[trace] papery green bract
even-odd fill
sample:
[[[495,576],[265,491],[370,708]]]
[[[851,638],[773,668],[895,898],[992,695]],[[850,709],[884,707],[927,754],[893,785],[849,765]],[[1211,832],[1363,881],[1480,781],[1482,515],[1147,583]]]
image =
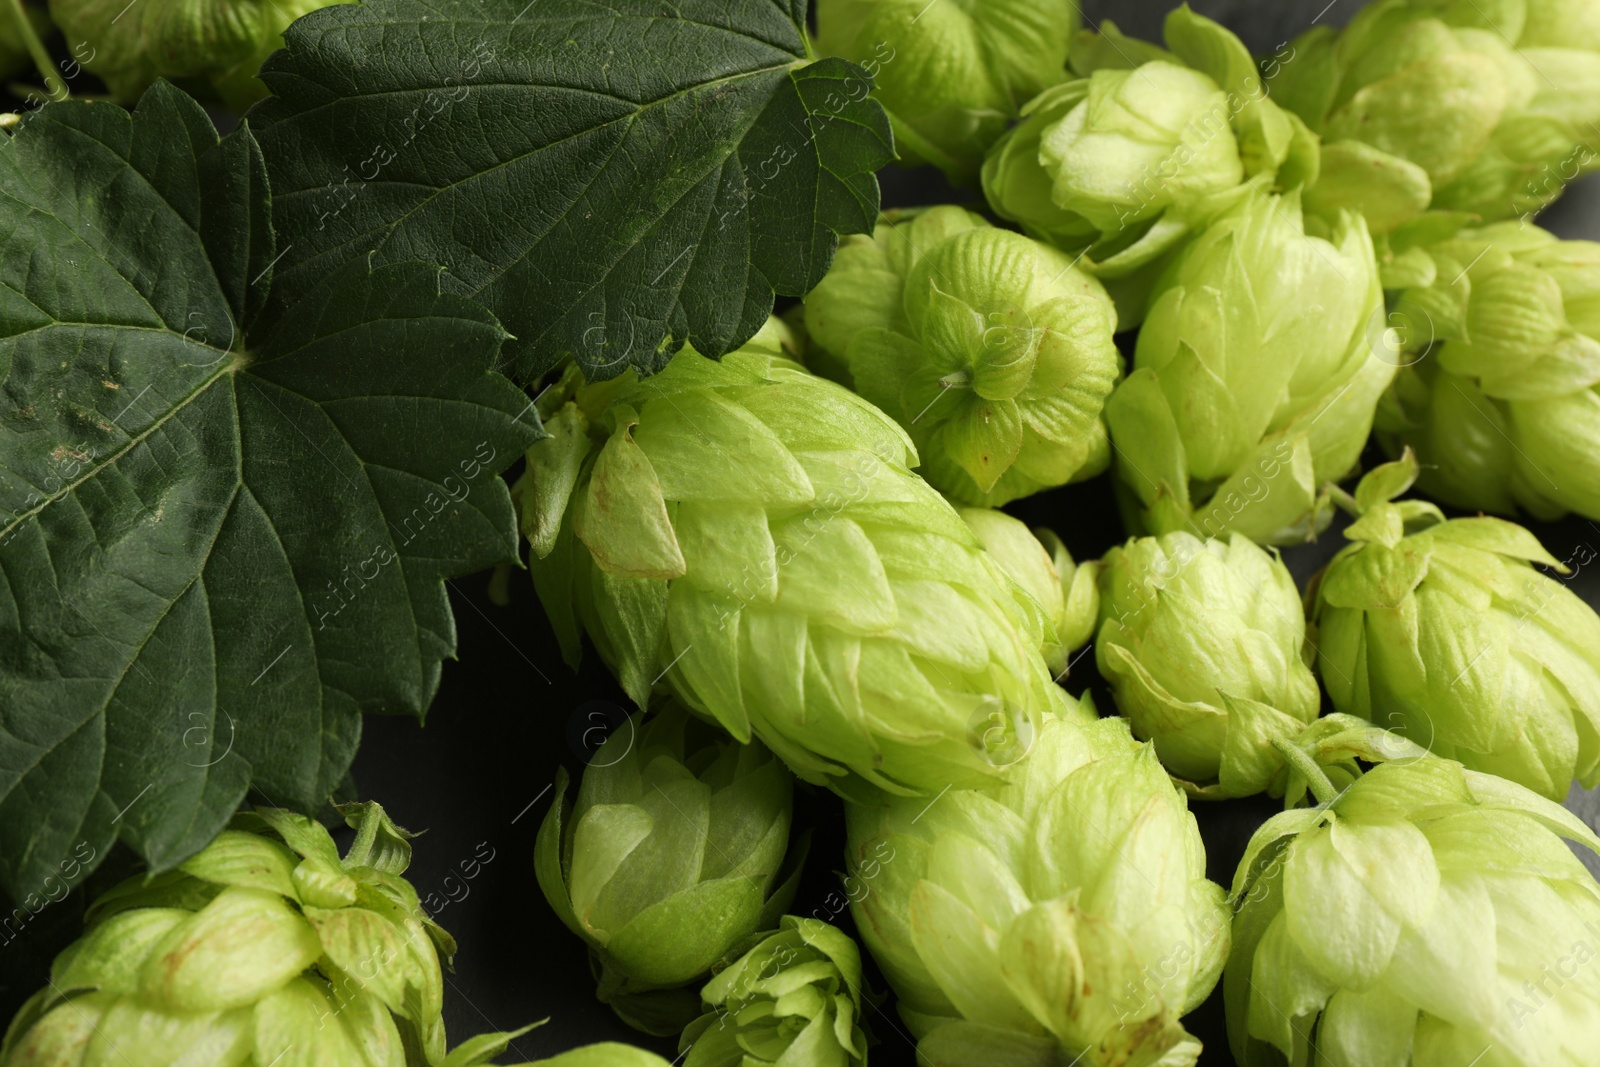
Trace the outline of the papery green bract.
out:
[[[1345,531],[1351,543],[1328,566],[1316,586],[1314,608],[1321,676],[1337,709],[1401,731],[1421,746],[1478,770],[1498,774],[1554,800],[1564,799],[1574,778],[1590,788],[1600,782],[1600,617],[1563,583],[1534,569],[1534,563],[1568,572],[1525,528],[1488,516],[1445,520],[1435,506],[1419,501],[1388,502],[1411,484],[1417,465],[1408,453],[1404,460],[1379,467],[1362,480],[1354,501],[1362,516]]]
[[[860,953],[855,943],[838,929],[817,919],[783,916],[781,929],[766,937],[717,974],[700,992],[708,1011],[684,1030],[679,1048],[687,1053],[683,1067],[760,1067],[771,1063],[787,1067],[865,1067],[868,1039],[862,1025],[862,979]]]
[[[1381,293],[1370,239],[1361,220],[1343,215],[1327,239],[1304,232],[1297,193],[1281,197],[1254,195],[1216,220],[1177,257],[1157,286],[1136,346],[1135,367],[1105,408],[1121,481],[1136,508],[1135,522],[1154,534],[1185,528],[1203,538],[1238,532],[1265,544],[1302,540],[1327,522],[1318,498],[1321,485],[1349,473],[1365,444],[1378,399],[1395,373],[1395,364],[1375,351],[1368,335],[1383,326]]]
[[[1073,45],[1080,78],[1046,90],[1024,107],[1022,122],[992,147],[983,169],[983,189],[993,209],[1029,233],[1074,253],[1086,251],[1095,272],[1108,279],[1128,279],[1135,271],[1148,271],[1197,226],[1242,193],[1241,182],[1257,175],[1286,189],[1303,183],[1316,172],[1316,143],[1299,119],[1273,104],[1246,49],[1230,32],[1184,7],[1169,14],[1165,32],[1171,53],[1125,40],[1110,22]],[[1123,327],[1137,325],[1138,300],[1128,299]]]
[[[126,881],[89,906],[87,932],[53,961],[49,985],[27,1002],[7,1033],[0,1058],[3,1067],[152,1067],[175,1064],[220,1067],[430,1067],[446,1063],[441,958],[448,963],[456,944],[424,913],[414,888],[401,875],[410,861],[409,834],[395,826],[376,803],[342,808],[357,837],[342,859],[326,829],[310,818],[274,808],[237,816],[232,827],[174,872]]]
[[[962,208],[938,207],[900,222],[881,222],[872,238],[851,238],[824,282],[806,299],[806,323],[812,340],[846,370],[857,391],[900,422],[916,444],[927,480],[956,501],[989,507],[1103,471],[1109,452],[1101,411],[1121,368],[1113,340],[1117,313],[1101,285],[1058,250],[1013,232],[997,229]]]
[[[1379,412],[1379,438],[1393,454],[1410,445],[1423,465],[1418,485],[1431,496],[1457,507],[1510,514],[1520,509],[1546,520],[1570,510],[1600,518],[1600,298],[1600,243],[1560,240],[1536,226],[1507,222],[1459,233],[1444,241],[1406,247],[1402,254],[1415,263],[1391,317],[1409,333],[1401,362],[1406,363]]]
[[[209,91],[234,110],[241,110],[268,93],[256,74],[264,58],[283,45],[281,35],[291,22],[310,11],[352,0],[171,0],[133,5],[115,0],[51,0],[51,12],[82,67],[102,78],[118,101],[131,104],[160,77],[194,90]]]
[[[926,0],[816,0],[817,48],[822,54],[837,55],[858,63],[874,77],[875,93],[890,115],[901,162],[937,164],[955,183],[975,184],[985,150],[1001,135],[1025,101],[1065,79],[1068,42],[1079,21],[1075,0],[954,0],[930,5]]]
[[[713,363],[688,352],[651,379],[621,380],[547,396],[552,436],[531,449],[522,495],[525,528],[534,542],[533,577],[570,661],[579,654],[579,620],[641,706],[660,682],[743,741],[757,735],[803,779],[852,794],[869,784],[896,792],[933,794],[951,785],[980,785],[1003,779],[1041,715],[1064,700],[1040,656],[1044,625],[1038,609],[987,555],[951,505],[909,469],[917,455],[901,428],[865,400],[783,358],[781,324],[774,319],[752,344]]]
[[[1272,749],[1273,738],[1292,738],[1319,713],[1320,691],[1302,653],[1305,625],[1299,594],[1280,558],[1240,535],[1204,541],[1178,530],[1160,537],[1136,538],[1106,554],[1101,572],[1103,620],[1096,645],[1097,663],[1137,736],[1150,740],[1170,773],[1204,796],[1243,796],[1272,786],[1284,760]]]
[[[741,746],[674,703],[642,725],[637,715],[606,739],[585,770],[575,805],[563,799],[552,806],[538,834],[536,871],[545,896],[562,921],[592,947],[600,994],[631,1025],[656,1034],[674,1034],[697,1015],[698,1001],[680,988],[708,973],[712,965],[757,931],[773,925],[794,893],[793,879],[785,878],[789,848],[793,780],[780,762],[758,741]],[[562,772],[556,786],[564,792],[566,781]]]
[[[1322,807],[1283,812],[1258,829],[1234,878],[1232,949],[1224,979],[1230,1041],[1242,1067],[1273,1067],[1289,1062],[1345,1067],[1488,1067],[1576,1067],[1591,1064],[1600,1041],[1600,889],[1566,841],[1600,852],[1600,841],[1575,815],[1515,785],[1434,756],[1379,764]]]
[[[1150,747],[1133,742],[1124,719],[1111,718],[1085,723],[1047,717],[1014,784],[982,791],[951,789],[931,805],[924,799],[895,800],[886,806],[848,805],[849,853],[853,877],[865,889],[854,896],[853,911],[862,938],[898,995],[900,1014],[919,1041],[918,1062],[944,1067],[1157,1064],[1195,1064],[1201,1046],[1177,1021],[1210,993],[1228,950],[1228,918],[1222,889],[1204,878],[1205,860],[1198,828]]]
[[[1410,211],[1390,217],[1392,223],[1429,206],[1469,211],[1487,220],[1529,215],[1557,196],[1568,180],[1593,165],[1600,140],[1600,54],[1593,36],[1563,28],[1586,17],[1587,5],[1506,0],[1482,5],[1441,0],[1379,0],[1362,8],[1342,31],[1317,26],[1294,41],[1274,94],[1319,133],[1334,156],[1356,151],[1368,157],[1364,183],[1338,183],[1309,197],[1307,201],[1364,211],[1381,202],[1412,201]],[[1374,230],[1389,228],[1373,219]]]
[[[996,509],[962,508],[962,518],[1006,574],[1039,605],[1049,623],[1043,652],[1052,672],[1062,675],[1068,667],[1068,657],[1089,641],[1099,620],[1100,600],[1098,581],[1100,566],[1098,560],[1077,564],[1063,543],[1052,531],[1045,529],[1030,531],[1024,523]]]

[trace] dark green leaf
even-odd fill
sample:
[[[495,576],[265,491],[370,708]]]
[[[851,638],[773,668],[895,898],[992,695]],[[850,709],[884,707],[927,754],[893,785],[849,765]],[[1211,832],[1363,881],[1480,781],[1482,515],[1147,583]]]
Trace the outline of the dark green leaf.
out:
[[[221,142],[200,107],[163,82],[131,114],[105,103],[47,105],[0,145],[0,794],[0,886],[18,899],[120,836],[157,870],[178,864],[220,831],[251,784],[277,803],[315,811],[347,772],[365,711],[422,713],[455,639],[443,581],[513,555],[515,517],[499,472],[538,435],[523,394],[491,369],[504,335],[492,315],[460,296],[440,295],[436,268],[350,263],[284,315],[268,338],[249,329],[275,259],[264,164],[247,127]]]
[[[803,0],[613,0],[370,0],[362,5],[329,7],[297,21],[262,74],[275,95],[252,113],[274,180],[275,216],[284,248],[275,300],[297,300],[353,254],[444,263],[457,290],[484,302],[512,332],[505,354],[517,374],[528,380],[572,355],[592,377],[659,368],[686,340],[707,355],[721,355],[750,337],[770,313],[774,293],[801,295],[821,280],[841,233],[869,231],[879,209],[875,170],[891,158],[890,129],[863,70],[836,58],[806,63]]]

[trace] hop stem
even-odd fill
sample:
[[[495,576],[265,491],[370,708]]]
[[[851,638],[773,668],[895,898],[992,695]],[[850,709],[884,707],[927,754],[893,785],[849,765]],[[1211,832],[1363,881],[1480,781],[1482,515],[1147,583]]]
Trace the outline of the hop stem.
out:
[[[1328,804],[1337,797],[1339,792],[1320,765],[1308,754],[1287,738],[1278,737],[1273,739],[1273,744],[1285,758],[1291,768],[1305,778],[1311,791],[1320,804]]]
[[[66,99],[70,94],[65,82],[59,75],[42,41],[34,29],[21,0],[8,0],[10,14],[15,23],[20,36],[45,84],[49,96],[54,100]]]

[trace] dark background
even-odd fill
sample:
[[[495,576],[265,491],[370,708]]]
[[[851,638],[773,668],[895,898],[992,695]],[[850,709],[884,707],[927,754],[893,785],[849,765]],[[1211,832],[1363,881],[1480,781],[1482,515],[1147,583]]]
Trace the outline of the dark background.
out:
[[[516,1041],[504,1061],[537,1060],[584,1043],[610,1039],[645,1045],[673,1058],[676,1043],[649,1039],[628,1029],[594,998],[585,947],[550,911],[535,881],[532,858],[535,835],[551,804],[556,767],[577,773],[596,745],[593,726],[617,722],[628,702],[596,656],[589,655],[576,675],[566,667],[524,573],[510,575],[511,605],[495,606],[487,595],[488,575],[457,580],[451,594],[458,627],[459,661],[446,666],[441,689],[424,726],[406,719],[369,717],[354,776],[362,797],[381,801],[403,826],[429,832],[416,842],[410,877],[421,894],[447,902],[435,916],[460,942],[456,973],[448,977],[445,1017],[454,1042],[486,1030],[511,1029],[545,1018],[549,1023]],[[1031,524],[1053,527],[1078,559],[1095,558],[1123,537],[1107,478],[1038,495],[1007,508]],[[0,945],[0,1018],[7,1018],[43,980],[51,957],[80,932],[83,901],[77,894],[41,913],[12,943]],[[1234,28],[1254,52],[1269,52],[1315,19],[1339,25],[1359,7],[1358,1],[1221,0],[1192,6]],[[827,917],[826,896],[837,888],[844,840],[838,804],[830,796],[803,790],[797,799],[797,825],[815,828],[810,864],[792,912]],[[1250,833],[1276,806],[1260,799],[1193,806],[1207,844],[1210,876],[1227,886]],[[1600,175],[1575,185],[1540,221],[1563,237],[1600,239]],[[972,198],[945,187],[937,172],[890,170],[881,175],[885,208]],[[1129,34],[1157,40],[1168,2],[1126,0],[1086,4],[1089,25],[1109,15]],[[879,1067],[914,1063],[913,1043],[889,1002],[867,1016],[878,1043],[870,1058]],[[1579,517],[1556,524],[1529,524],[1557,559],[1600,541],[1600,526]],[[1207,1045],[1201,1064],[1229,1064],[1219,992],[1185,1022]],[[1284,557],[1301,586],[1343,543],[1332,530],[1318,542],[1285,550]],[[1570,584],[1591,605],[1600,606],[1600,570],[1585,569]],[[1102,689],[1088,654],[1065,682],[1070,690]],[[1568,804],[1600,828],[1600,797],[1575,792]],[[128,869],[126,856],[111,858],[97,885]],[[835,920],[853,934],[847,911]],[[1101,709],[1113,706],[1101,690]]]

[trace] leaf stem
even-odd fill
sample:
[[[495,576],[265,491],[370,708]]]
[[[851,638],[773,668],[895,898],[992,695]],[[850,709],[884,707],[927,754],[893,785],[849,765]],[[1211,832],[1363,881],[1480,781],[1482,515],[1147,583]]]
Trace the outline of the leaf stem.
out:
[[[70,95],[70,91],[56,69],[42,41],[34,29],[21,0],[8,0],[8,6],[20,37],[45,83],[49,96],[54,100],[66,99]]]
[[[1338,795],[1338,791],[1319,764],[1307,753],[1288,738],[1277,737],[1272,740],[1273,744],[1284,757],[1292,769],[1304,776],[1312,793],[1321,804],[1331,803]]]

